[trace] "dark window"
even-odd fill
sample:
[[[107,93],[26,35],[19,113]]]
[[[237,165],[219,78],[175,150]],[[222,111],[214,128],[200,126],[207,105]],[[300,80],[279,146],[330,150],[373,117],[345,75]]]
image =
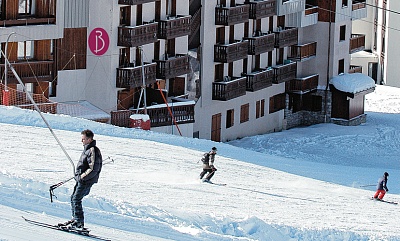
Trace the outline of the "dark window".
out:
[[[348,0],[342,0],[342,7],[347,7],[348,5]]]
[[[340,26],[340,41],[344,41],[346,38],[346,26],[344,25],[342,26]]]
[[[229,128],[233,126],[234,124],[234,109],[229,109],[231,110],[227,110],[226,123],[226,128]]]
[[[342,60],[339,60],[338,65],[338,74],[343,73],[344,73],[344,59],[340,59]]]
[[[259,118],[264,116],[265,114],[265,99],[261,99],[263,100],[256,101],[256,118]]]

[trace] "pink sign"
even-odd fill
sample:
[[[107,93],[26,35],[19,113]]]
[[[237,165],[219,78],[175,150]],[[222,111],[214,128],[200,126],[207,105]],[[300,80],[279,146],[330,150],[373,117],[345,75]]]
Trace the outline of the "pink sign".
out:
[[[88,40],[89,47],[92,53],[99,56],[105,54],[107,51],[109,47],[110,42],[109,41],[109,37],[106,31],[102,28],[96,28],[91,31]]]

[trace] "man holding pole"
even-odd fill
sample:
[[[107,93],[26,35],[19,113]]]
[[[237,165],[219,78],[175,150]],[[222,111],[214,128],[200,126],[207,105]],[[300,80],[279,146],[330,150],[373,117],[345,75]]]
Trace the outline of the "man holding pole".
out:
[[[59,226],[68,226],[68,228],[79,230],[84,230],[84,214],[82,206],[82,198],[88,195],[93,184],[98,182],[99,177],[102,167],[102,157],[101,153],[99,149],[96,145],[96,140],[93,139],[94,133],[90,130],[85,130],[81,132],[82,137],[82,141],[84,148],[79,161],[76,167],[76,171],[74,179],[76,180],[76,183],[71,198],[72,219]]]

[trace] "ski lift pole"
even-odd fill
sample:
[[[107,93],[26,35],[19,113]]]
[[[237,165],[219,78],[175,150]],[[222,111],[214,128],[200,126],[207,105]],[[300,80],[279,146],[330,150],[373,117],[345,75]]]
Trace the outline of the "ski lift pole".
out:
[[[65,180],[51,186],[50,186],[49,190],[51,203],[52,201],[53,203],[53,197],[57,198],[57,197],[54,193],[54,189],[55,189],[61,186],[75,178],[75,176],[71,177]],[[110,163],[113,163],[115,160],[109,157],[104,160],[106,160],[110,159],[111,160],[102,164],[105,165],[106,165]]]
[[[40,110],[36,103],[33,99],[31,95],[27,90],[26,87],[13,67],[8,60],[3,51],[1,51],[3,56],[4,56],[6,62],[5,64],[9,66],[14,75],[18,81],[23,87],[24,92],[27,94],[28,98],[32,103],[33,104],[35,109],[39,114],[43,120],[53,136],[70,162],[73,168],[73,174],[75,174],[75,166],[71,158],[59,140],[52,129]]]

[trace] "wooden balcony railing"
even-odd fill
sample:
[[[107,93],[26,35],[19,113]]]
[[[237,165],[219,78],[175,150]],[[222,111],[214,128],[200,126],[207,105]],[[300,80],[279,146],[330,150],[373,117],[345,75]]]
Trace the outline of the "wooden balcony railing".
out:
[[[220,100],[225,101],[236,98],[240,96],[242,96],[246,94],[246,86],[247,78],[245,77],[230,77],[226,76],[224,81],[218,82],[213,82],[212,97],[213,100]]]
[[[151,84],[156,82],[156,63],[148,63],[144,65],[142,70],[142,66],[130,67],[121,68],[117,68],[116,79],[116,87],[119,88],[134,88],[142,86],[143,81],[142,78],[143,74],[141,73],[144,73],[145,77],[145,81],[146,85]]]
[[[127,5],[137,5],[151,2],[155,2],[157,0],[118,0],[118,4]]]
[[[268,34],[258,33],[257,36],[256,36],[244,39],[249,41],[248,48],[248,54],[251,55],[258,55],[262,53],[269,52],[274,50],[275,40],[275,34],[273,33]]]
[[[353,53],[364,50],[365,48],[365,35],[363,34],[352,34],[350,40],[350,48],[349,52],[352,53]]]
[[[359,9],[366,8],[366,0],[359,0],[355,1],[353,0],[352,7],[352,11],[358,10]]]
[[[309,43],[300,45],[296,45],[292,46],[288,56],[288,59],[296,61],[303,61],[312,57],[316,56],[316,54],[317,42],[311,42],[313,43]]]
[[[274,70],[271,68],[267,69],[263,69],[247,74],[246,75],[247,81],[246,90],[248,91],[252,91],[252,92],[256,91],[272,86],[272,82],[274,77]]]
[[[349,74],[354,73],[362,73],[362,66],[360,66],[350,65],[350,68],[348,72]]]
[[[292,63],[276,66],[272,67],[274,70],[274,78],[273,83],[276,84],[282,83],[296,78],[297,70],[297,64],[296,62],[292,62]]]
[[[39,81],[49,81],[47,82],[53,81],[53,71],[54,61],[36,61],[30,60],[30,62],[22,62],[12,63],[13,68],[14,68],[18,75],[21,79],[23,83],[31,83]],[[19,83],[17,79],[8,67],[8,83],[13,84],[17,84]],[[5,68],[4,64],[0,64],[0,73],[4,73]]]
[[[276,0],[266,0],[262,1],[257,1],[244,3],[250,5],[249,14],[250,19],[259,19],[268,17],[276,15]]]
[[[244,4],[246,5],[239,5],[231,7],[217,6],[215,9],[215,24],[218,25],[223,25],[228,26],[241,23],[247,22],[249,19],[249,8],[250,8],[249,4]]]
[[[306,5],[305,14],[305,15],[309,15],[313,14],[318,13],[319,7],[317,6],[307,7]]]
[[[167,20],[161,20],[159,21],[158,30],[158,38],[163,39],[171,39],[183,36],[189,35],[190,33],[190,24],[191,16],[173,16],[175,17],[170,17],[169,16]]]
[[[243,59],[247,57],[248,47],[248,42],[249,41],[245,40],[244,41],[240,41],[230,44],[218,44],[214,46],[214,62],[230,63],[231,62],[238,60]]]
[[[286,82],[286,92],[303,94],[317,89],[319,76],[320,75],[316,74],[314,75],[308,76],[304,78],[296,78]]]
[[[33,17],[31,18],[12,19],[6,20],[0,20],[0,26],[4,27],[17,26],[36,25],[40,25],[55,24],[56,22],[56,18],[54,17],[41,17],[37,18]]]
[[[135,47],[147,44],[156,42],[158,40],[157,37],[158,24],[159,23],[155,22],[154,23],[150,23],[142,25],[136,26],[124,26],[118,27],[118,46],[131,47]]]
[[[275,34],[275,48],[282,48],[284,47],[293,45],[298,44],[298,29],[296,28],[288,28],[286,29],[276,31],[278,32],[274,32]]]
[[[173,125],[173,121],[167,107],[154,108],[150,107],[147,109],[147,113],[150,117],[151,127],[169,126]],[[189,104],[181,105],[183,104],[175,105],[170,103],[169,106],[172,110],[176,123],[181,124],[194,123],[195,119],[194,118],[194,104]],[[122,127],[130,127],[130,116],[137,113],[133,110],[120,110],[118,111],[111,111],[111,124]],[[142,114],[143,112],[138,111]]]
[[[156,77],[162,79],[169,79],[178,76],[190,73],[190,71],[189,56],[185,54],[179,54],[177,55],[172,57],[168,57],[168,59],[166,60],[152,60],[157,63],[156,72]]]

